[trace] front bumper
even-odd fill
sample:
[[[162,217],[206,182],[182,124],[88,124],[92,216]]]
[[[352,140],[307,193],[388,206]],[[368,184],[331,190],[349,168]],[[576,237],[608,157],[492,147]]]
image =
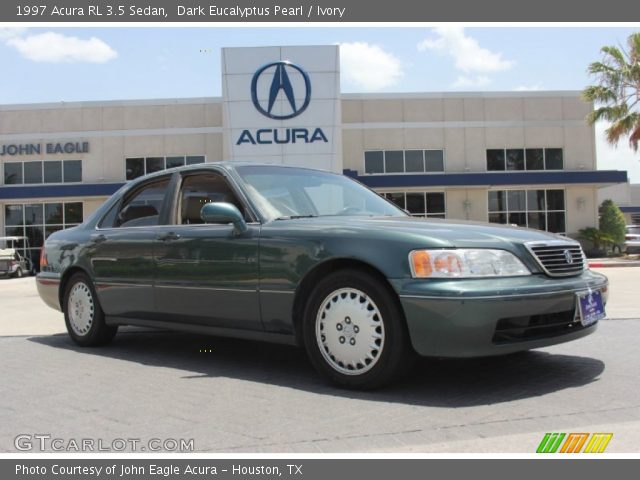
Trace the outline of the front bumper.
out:
[[[410,280],[392,282],[398,292],[405,315],[412,344],[417,353],[424,356],[467,357],[498,355],[547,346],[572,340],[588,335],[596,330],[598,323],[585,327],[575,320],[576,292],[600,289],[606,302],[608,291],[608,281],[604,275],[586,270],[579,276],[567,278],[553,278],[543,275],[535,275],[524,277],[438,281]]]

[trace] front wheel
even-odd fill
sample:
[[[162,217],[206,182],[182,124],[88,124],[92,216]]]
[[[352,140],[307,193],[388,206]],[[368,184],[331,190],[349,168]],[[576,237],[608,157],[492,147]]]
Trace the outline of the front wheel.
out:
[[[18,267],[16,271],[14,272],[13,277],[16,278],[22,278],[23,276],[23,272],[21,267]]]
[[[77,273],[71,277],[66,286],[63,301],[63,309],[68,333],[74,342],[81,346],[95,346],[107,344],[111,341],[117,332],[117,327],[106,325],[103,312],[101,308],[93,286],[89,278],[84,273]]]
[[[409,361],[413,355],[402,313],[392,292],[387,285],[373,276],[359,271],[340,271],[325,277],[314,289],[306,306],[303,328],[305,344],[309,356],[316,369],[331,381],[347,388],[362,389],[373,389],[387,384],[408,368]]]

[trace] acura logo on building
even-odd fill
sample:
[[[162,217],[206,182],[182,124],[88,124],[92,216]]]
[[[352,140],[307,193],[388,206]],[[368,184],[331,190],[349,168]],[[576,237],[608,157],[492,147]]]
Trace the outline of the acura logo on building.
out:
[[[272,119],[279,120],[284,120],[293,118],[299,115],[308,107],[311,97],[311,85],[309,77],[305,71],[298,66],[287,61],[280,61],[267,64],[256,71],[252,79],[251,86],[251,90],[252,102],[257,110],[264,115]],[[273,71],[273,76],[268,93],[268,101],[260,100],[258,94],[258,83],[262,75]],[[299,73],[304,83],[304,92],[295,91],[289,75]],[[272,111],[279,97],[282,98],[281,91],[288,104],[288,108],[285,104],[285,110],[289,113],[273,113]],[[298,84],[302,82],[294,82]]]

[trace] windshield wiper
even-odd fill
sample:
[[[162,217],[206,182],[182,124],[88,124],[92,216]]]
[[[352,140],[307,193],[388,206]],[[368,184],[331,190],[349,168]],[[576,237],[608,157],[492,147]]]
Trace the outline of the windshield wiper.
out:
[[[309,214],[307,215],[300,215],[282,216],[275,219],[278,220],[288,220],[292,219],[309,218],[315,218],[319,216],[317,215]]]

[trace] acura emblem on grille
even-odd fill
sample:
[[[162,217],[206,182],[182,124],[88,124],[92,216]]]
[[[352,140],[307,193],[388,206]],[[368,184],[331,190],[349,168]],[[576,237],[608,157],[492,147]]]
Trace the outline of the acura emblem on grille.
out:
[[[574,261],[571,253],[570,250],[566,249],[564,251],[564,256],[568,264],[573,264]]]
[[[553,241],[549,242],[529,242],[526,246],[533,255],[546,274],[552,276],[567,276],[578,275],[585,270],[585,258],[580,245],[567,242]]]

